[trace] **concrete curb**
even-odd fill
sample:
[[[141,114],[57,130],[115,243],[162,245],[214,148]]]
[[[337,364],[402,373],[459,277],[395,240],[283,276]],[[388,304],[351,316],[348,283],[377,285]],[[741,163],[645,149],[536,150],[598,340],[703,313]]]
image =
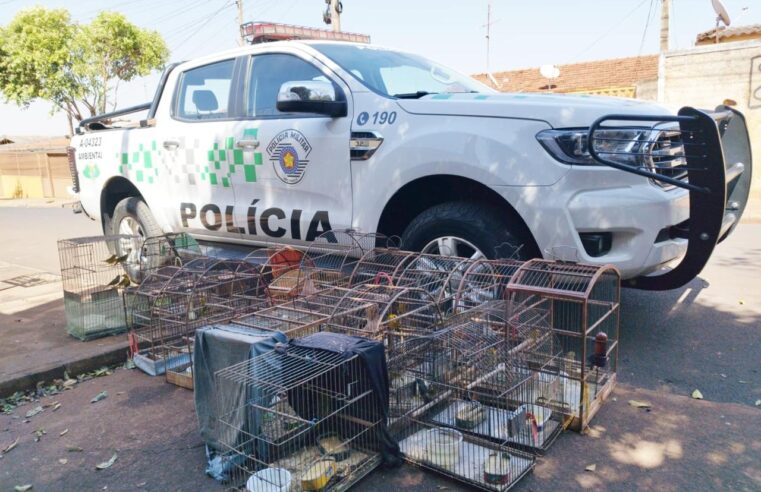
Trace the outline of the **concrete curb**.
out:
[[[4,398],[18,391],[23,391],[35,389],[38,382],[47,382],[57,379],[63,378],[65,371],[71,377],[111,365],[121,364],[127,361],[128,342],[106,352],[104,352],[90,357],[53,364],[36,369],[32,372],[15,377],[5,381],[0,381],[0,398]]]

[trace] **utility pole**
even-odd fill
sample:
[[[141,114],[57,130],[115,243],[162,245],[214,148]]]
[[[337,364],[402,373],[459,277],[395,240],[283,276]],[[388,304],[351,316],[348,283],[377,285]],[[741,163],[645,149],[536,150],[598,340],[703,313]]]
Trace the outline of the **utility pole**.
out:
[[[663,53],[667,52],[669,49],[669,28],[670,18],[671,0],[662,0],[661,17],[660,40],[660,52]]]
[[[342,5],[340,0],[330,0],[330,7],[329,5],[330,13],[331,24],[333,32],[341,32],[340,19],[340,15],[342,11]]]
[[[491,20],[491,1],[487,5],[487,21],[485,25],[486,29],[486,69],[487,73],[491,74],[490,67],[490,27],[492,23]]]
[[[486,70],[487,76],[498,89],[500,85],[496,80],[491,73],[490,66],[490,26],[499,21],[491,21],[491,0],[487,4],[487,23],[481,26],[486,28]]]
[[[243,33],[240,26],[244,23],[243,0],[235,0],[237,8],[238,28],[239,36],[238,41],[238,45],[241,46],[245,45],[245,41]]]

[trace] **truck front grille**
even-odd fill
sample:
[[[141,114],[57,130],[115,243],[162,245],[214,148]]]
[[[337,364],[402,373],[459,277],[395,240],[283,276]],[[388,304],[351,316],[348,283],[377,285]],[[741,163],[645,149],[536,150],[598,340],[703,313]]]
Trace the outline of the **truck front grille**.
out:
[[[688,172],[681,132],[678,130],[662,130],[657,135],[653,142],[649,153],[650,159],[650,164],[654,172],[661,175],[682,180],[686,180]],[[663,187],[670,187],[670,185],[654,180],[655,183]]]
[[[74,147],[67,147],[67,152],[68,164],[72,180],[73,188],[74,193],[79,193],[80,190],[78,174],[76,166],[76,156]]]

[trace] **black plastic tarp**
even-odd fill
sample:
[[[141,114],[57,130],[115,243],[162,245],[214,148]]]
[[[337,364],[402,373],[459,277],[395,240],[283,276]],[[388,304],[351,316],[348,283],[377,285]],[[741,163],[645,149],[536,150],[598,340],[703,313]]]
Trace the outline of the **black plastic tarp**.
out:
[[[361,381],[366,381],[373,394],[368,408],[349,408],[349,416],[362,420],[380,421],[382,423],[373,429],[371,439],[380,444],[383,459],[386,466],[395,466],[401,462],[398,444],[388,431],[387,422],[389,411],[389,380],[383,343],[359,337],[326,332],[320,332],[309,336],[291,341],[289,346],[322,350],[341,354],[345,360],[357,356],[365,376]],[[304,418],[308,419],[313,417],[304,413],[305,409],[317,407],[319,403],[314,402],[321,397],[317,392],[310,393],[308,389],[302,388],[297,389],[298,393],[288,395],[294,410]],[[335,391],[347,391],[348,379],[339,377],[325,379],[343,388],[329,388]],[[351,391],[363,391],[365,388],[355,388]],[[345,373],[353,369],[341,368]]]

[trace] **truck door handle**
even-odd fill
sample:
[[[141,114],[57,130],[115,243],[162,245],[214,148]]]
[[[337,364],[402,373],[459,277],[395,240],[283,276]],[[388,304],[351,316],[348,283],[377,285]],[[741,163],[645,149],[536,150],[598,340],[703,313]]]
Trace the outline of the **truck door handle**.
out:
[[[169,150],[175,150],[179,147],[179,143],[180,142],[176,141],[166,140],[168,141],[164,141],[162,145],[164,149]]]
[[[250,140],[238,140],[235,145],[239,148],[242,149],[255,149],[259,147],[260,143],[258,140],[252,139]]]

